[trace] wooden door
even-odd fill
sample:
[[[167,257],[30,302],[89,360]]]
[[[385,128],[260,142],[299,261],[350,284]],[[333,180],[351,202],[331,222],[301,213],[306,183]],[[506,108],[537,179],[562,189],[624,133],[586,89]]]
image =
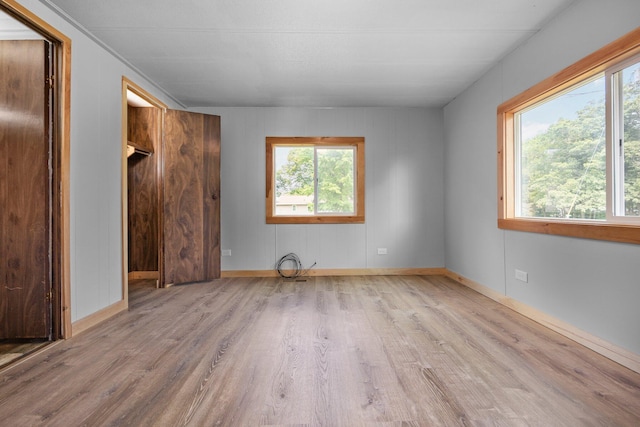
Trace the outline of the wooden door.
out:
[[[212,280],[220,276],[220,205],[219,201],[220,189],[220,118],[216,116],[172,110],[168,110],[165,115],[163,157],[163,204],[164,208],[163,223],[163,256],[161,280],[164,285]]]
[[[0,41],[0,315],[0,339],[31,338],[49,338],[51,334],[51,211],[50,207],[51,181],[49,166],[51,147],[49,128],[49,110],[50,88],[44,83],[48,74],[49,43],[41,40],[17,41]]]
[[[154,153],[160,137],[160,109],[153,107],[136,107],[128,106],[127,123],[128,141],[135,143],[146,151],[153,154],[149,156],[137,153],[128,158],[127,178],[128,206],[128,272],[141,273],[158,272],[159,248],[159,223],[158,170],[157,164],[158,152]]]

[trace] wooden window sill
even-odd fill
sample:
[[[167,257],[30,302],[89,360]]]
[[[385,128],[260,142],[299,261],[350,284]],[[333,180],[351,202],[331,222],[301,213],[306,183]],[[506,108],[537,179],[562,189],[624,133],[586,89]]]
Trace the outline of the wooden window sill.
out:
[[[640,227],[632,224],[617,224],[594,221],[555,220],[540,218],[508,218],[498,220],[498,227],[501,229],[554,235],[601,240],[627,243],[640,244]]]

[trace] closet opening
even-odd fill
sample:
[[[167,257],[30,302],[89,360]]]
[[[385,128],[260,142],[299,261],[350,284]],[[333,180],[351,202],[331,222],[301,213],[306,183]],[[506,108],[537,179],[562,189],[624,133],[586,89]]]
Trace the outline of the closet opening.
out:
[[[129,292],[140,287],[160,287],[162,227],[162,193],[161,189],[162,123],[165,105],[128,79],[123,78],[123,142],[122,146],[123,156],[123,242],[126,246],[123,250],[123,298],[128,301]]]
[[[221,132],[219,116],[170,109],[131,81],[123,77],[122,96],[122,146],[123,266],[123,297],[127,305],[130,291],[129,281],[137,287],[163,287],[196,282],[211,281],[220,277],[220,158]]]

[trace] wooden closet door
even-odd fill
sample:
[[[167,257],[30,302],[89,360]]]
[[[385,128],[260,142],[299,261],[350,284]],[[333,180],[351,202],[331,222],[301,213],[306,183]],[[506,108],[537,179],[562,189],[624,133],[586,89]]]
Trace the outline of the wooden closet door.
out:
[[[219,201],[220,189],[220,117],[174,110],[167,110],[165,117],[165,130],[163,154],[163,203],[164,207],[163,224],[163,273],[161,279],[165,284],[178,284],[211,280],[220,277],[220,205]]]
[[[159,272],[159,218],[158,175],[157,159],[159,155],[159,151],[147,157],[141,154],[135,154],[128,158],[127,164],[128,220],[128,272]],[[136,143],[151,152],[155,151],[160,139],[160,109],[153,107],[135,107],[129,106],[127,115],[128,133],[128,140]]]
[[[0,41],[0,110],[3,116],[0,120],[0,339],[31,338],[49,338],[51,329],[51,303],[50,298],[51,284],[50,241],[51,213],[50,208],[51,180],[49,171],[50,143],[48,128],[48,116],[49,88],[45,86],[45,79],[48,75],[48,43],[41,40],[26,41]]]

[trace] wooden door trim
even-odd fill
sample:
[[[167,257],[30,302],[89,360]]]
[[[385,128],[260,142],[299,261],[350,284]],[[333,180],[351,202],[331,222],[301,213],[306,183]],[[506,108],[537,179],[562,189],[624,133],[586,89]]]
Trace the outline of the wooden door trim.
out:
[[[71,320],[70,263],[70,136],[71,43],[71,39],[18,3],[14,0],[0,0],[0,5],[4,10],[42,35],[55,45],[57,62],[55,76],[55,108],[53,144],[53,199],[60,202],[53,204],[53,252],[58,255],[52,259],[52,263],[54,300],[52,317],[53,323],[53,339],[69,338],[73,335]]]
[[[157,141],[161,141],[161,134],[163,126],[164,114],[168,106],[128,78],[124,76],[122,78],[122,98],[121,159],[121,213],[122,235],[122,301],[124,301],[125,308],[128,307],[128,284],[129,280],[128,263],[128,201],[127,196],[128,188],[127,165],[127,146],[128,142],[127,131],[128,113],[127,92],[131,91],[158,109],[160,116]],[[163,249],[162,236],[163,232],[162,221],[162,209],[163,203],[162,192],[158,191],[158,213],[159,217],[158,238],[159,249],[158,258],[158,270],[162,275],[162,259],[161,252]],[[154,155],[158,172],[158,180],[157,184],[159,191],[161,188],[162,148],[156,147]]]
[[[100,323],[127,309],[126,302],[121,300],[102,309],[86,317],[73,322],[73,332],[75,336]]]

